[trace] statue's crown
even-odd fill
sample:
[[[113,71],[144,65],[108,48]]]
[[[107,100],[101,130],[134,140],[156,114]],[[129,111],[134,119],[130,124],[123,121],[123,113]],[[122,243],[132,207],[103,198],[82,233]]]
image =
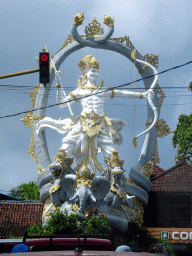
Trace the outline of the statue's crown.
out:
[[[99,63],[94,56],[93,58],[92,55],[87,55],[85,58],[78,63],[80,69],[83,75],[85,72],[86,71],[90,69],[93,68],[99,69]]]
[[[89,168],[88,168],[86,164],[84,164],[80,169],[80,170],[76,172],[77,182],[77,186],[85,185],[89,187],[92,185],[92,180],[95,175],[95,173],[91,172]]]
[[[118,151],[115,149],[112,151],[112,155],[110,159],[105,159],[106,164],[107,162],[108,167],[112,168],[111,169],[117,166],[118,167],[122,168],[122,167],[124,163],[124,159],[120,160],[118,155]]]

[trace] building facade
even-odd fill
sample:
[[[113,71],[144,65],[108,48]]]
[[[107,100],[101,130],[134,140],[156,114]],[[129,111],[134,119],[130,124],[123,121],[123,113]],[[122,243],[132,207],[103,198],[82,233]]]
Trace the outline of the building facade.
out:
[[[157,166],[154,167],[154,171],[150,178],[152,185],[152,189],[149,195],[149,201],[148,205],[145,209],[144,216],[144,222],[153,236],[166,240],[174,244],[174,248],[176,248],[179,256],[179,251],[183,252],[185,249],[185,256],[188,250],[192,252],[192,166],[186,163],[187,162],[182,162],[167,170],[166,171]]]

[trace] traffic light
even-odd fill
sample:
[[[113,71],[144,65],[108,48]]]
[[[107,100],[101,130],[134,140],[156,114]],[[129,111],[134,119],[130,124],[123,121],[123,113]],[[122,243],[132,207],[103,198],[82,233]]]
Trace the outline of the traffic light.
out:
[[[49,53],[47,52],[40,52],[39,55],[39,82],[44,84],[45,87],[47,82],[48,83],[50,82],[49,65]]]

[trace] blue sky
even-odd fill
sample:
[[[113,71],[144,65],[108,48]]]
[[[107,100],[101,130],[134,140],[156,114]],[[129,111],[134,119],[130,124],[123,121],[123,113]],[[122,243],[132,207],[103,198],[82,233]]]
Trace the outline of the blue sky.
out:
[[[92,1],[70,0],[36,0],[32,1],[26,0],[0,0],[0,31],[1,35],[0,44],[1,59],[0,64],[0,75],[37,68],[36,57],[46,44],[52,56],[57,52],[70,34],[74,16],[78,13],[84,12],[85,18],[83,25],[78,28],[80,34],[84,34],[84,29],[95,17],[101,23],[105,14],[113,16],[115,22],[115,29],[113,37],[121,37],[128,36],[138,51],[143,55],[148,53],[159,54],[159,72],[192,60],[191,48],[192,34],[192,21],[191,17],[192,7],[192,0],[150,0],[137,0],[133,1],[127,0],[97,0]],[[21,119],[24,115],[0,119],[0,190],[5,193],[19,184],[37,180],[37,165],[27,152],[30,144],[31,136],[31,130],[25,127]],[[111,87],[133,81],[133,65],[126,59],[118,54],[107,51],[85,48],[69,56],[61,66],[63,84],[67,87],[66,94],[76,88],[77,78],[80,73],[77,63],[86,55],[91,54],[97,58],[100,63],[100,72],[98,78],[98,85],[103,78],[105,87]],[[173,132],[176,128],[179,114],[190,114],[192,110],[192,93],[186,88],[192,79],[192,64],[159,76],[159,86],[176,88],[162,88],[166,94],[161,111],[160,119],[164,119]],[[38,82],[38,74],[33,74],[0,80],[0,116],[18,113],[32,109],[29,93]],[[133,113],[134,109],[132,100],[113,99],[105,104],[105,112],[108,117],[121,117],[127,124],[122,131],[124,139],[123,144],[117,148],[120,157],[125,159],[124,167],[128,176],[129,169],[138,161],[144,137],[138,138],[138,146],[136,150],[132,144],[133,134]],[[172,133],[167,136],[158,140],[158,147],[161,161],[159,166],[166,170],[175,165],[176,150],[172,146]],[[146,114],[145,101],[136,100],[135,135],[145,130]],[[61,145],[62,135],[55,133],[51,130],[46,131],[49,151],[52,161]],[[70,117],[69,110],[54,107],[47,110],[46,115],[56,119]],[[50,95],[48,105],[56,103],[55,96],[56,92],[54,88]],[[71,105],[76,117],[79,113],[79,103]],[[9,88],[2,85],[26,86],[22,88]],[[144,87],[142,82],[136,84],[136,88]],[[101,24],[106,32],[107,27]],[[135,78],[141,78],[138,73]]]

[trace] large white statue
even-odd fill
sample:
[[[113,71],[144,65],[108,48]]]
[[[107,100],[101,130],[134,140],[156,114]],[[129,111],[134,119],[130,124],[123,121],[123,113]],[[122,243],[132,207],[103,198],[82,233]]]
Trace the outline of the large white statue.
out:
[[[91,171],[96,172],[97,168],[101,172],[105,171],[97,159],[97,153],[102,152],[105,159],[109,159],[111,156],[116,144],[121,146],[122,138],[120,131],[125,124],[123,120],[116,118],[109,118],[105,115],[103,105],[104,107],[105,97],[111,99],[115,97],[130,98],[141,98],[148,99],[153,92],[152,89],[142,93],[133,92],[126,90],[110,90],[103,87],[103,80],[99,86],[96,85],[96,82],[99,70],[99,63],[96,58],[88,55],[82,60],[78,64],[82,73],[78,80],[78,87],[66,97],[59,83],[56,85],[57,89],[57,101],[60,105],[58,107],[62,108],[79,100],[81,101],[82,111],[80,115],[73,121],[69,118],[62,120],[54,120],[48,117],[45,118],[38,123],[38,135],[44,129],[49,127],[63,134],[68,132],[67,136],[62,139],[62,147],[65,151],[68,157],[74,156],[77,163],[76,171],[85,164],[89,167]]]
[[[51,58],[50,73],[50,83],[45,87],[41,84],[38,91],[36,87],[31,93],[35,112],[25,118],[33,121],[33,135],[30,147],[30,153],[38,164],[38,183],[40,187],[40,199],[45,204],[42,218],[44,225],[49,217],[49,213],[54,211],[56,205],[62,212],[66,210],[70,213],[77,213],[81,221],[93,210],[97,208],[98,216],[106,215],[114,232],[127,230],[130,217],[136,214],[135,210],[141,202],[146,207],[148,200],[148,194],[151,189],[151,181],[140,171],[152,158],[155,150],[157,130],[156,123],[158,119],[158,95],[153,91],[157,84],[158,76],[156,68],[144,60],[145,58],[134,49],[130,41],[126,36],[126,44],[118,42],[117,38],[111,38],[114,30],[114,19],[108,15],[104,15],[104,23],[109,29],[105,33],[95,18],[85,30],[85,36],[79,35],[77,27],[83,24],[84,13],[80,13],[75,16],[71,31],[71,35],[59,51]],[[95,57],[88,55],[78,63],[81,71],[76,89],[66,97],[62,83],[59,70],[61,65],[70,54],[85,47],[114,51],[129,59],[139,71],[144,83],[145,93],[138,93],[125,90],[118,90],[103,87],[103,81],[98,87],[96,83],[99,70],[99,64]],[[131,182],[124,176],[123,161],[119,157],[115,145],[121,145],[123,139],[120,132],[125,124],[123,120],[104,115],[104,103],[106,98],[111,99],[115,97],[132,99],[137,98],[148,100],[146,130],[134,137],[133,142],[136,148],[136,139],[140,136],[146,134],[138,161],[129,169],[129,176],[135,184]],[[57,102],[61,108],[68,106],[72,115],[71,104],[77,101],[81,102],[82,110],[77,118],[73,120],[66,118],[55,120],[49,117],[44,118],[46,106],[50,89],[55,78],[57,82]],[[46,141],[45,128],[50,128],[66,136],[62,139],[62,145],[53,163],[50,158]],[[97,155],[102,151],[107,167],[98,162]],[[72,170],[71,165],[75,159],[76,167]],[[101,175],[95,174],[98,169]],[[37,97],[33,96],[37,92]],[[132,202],[133,197],[136,201]]]

